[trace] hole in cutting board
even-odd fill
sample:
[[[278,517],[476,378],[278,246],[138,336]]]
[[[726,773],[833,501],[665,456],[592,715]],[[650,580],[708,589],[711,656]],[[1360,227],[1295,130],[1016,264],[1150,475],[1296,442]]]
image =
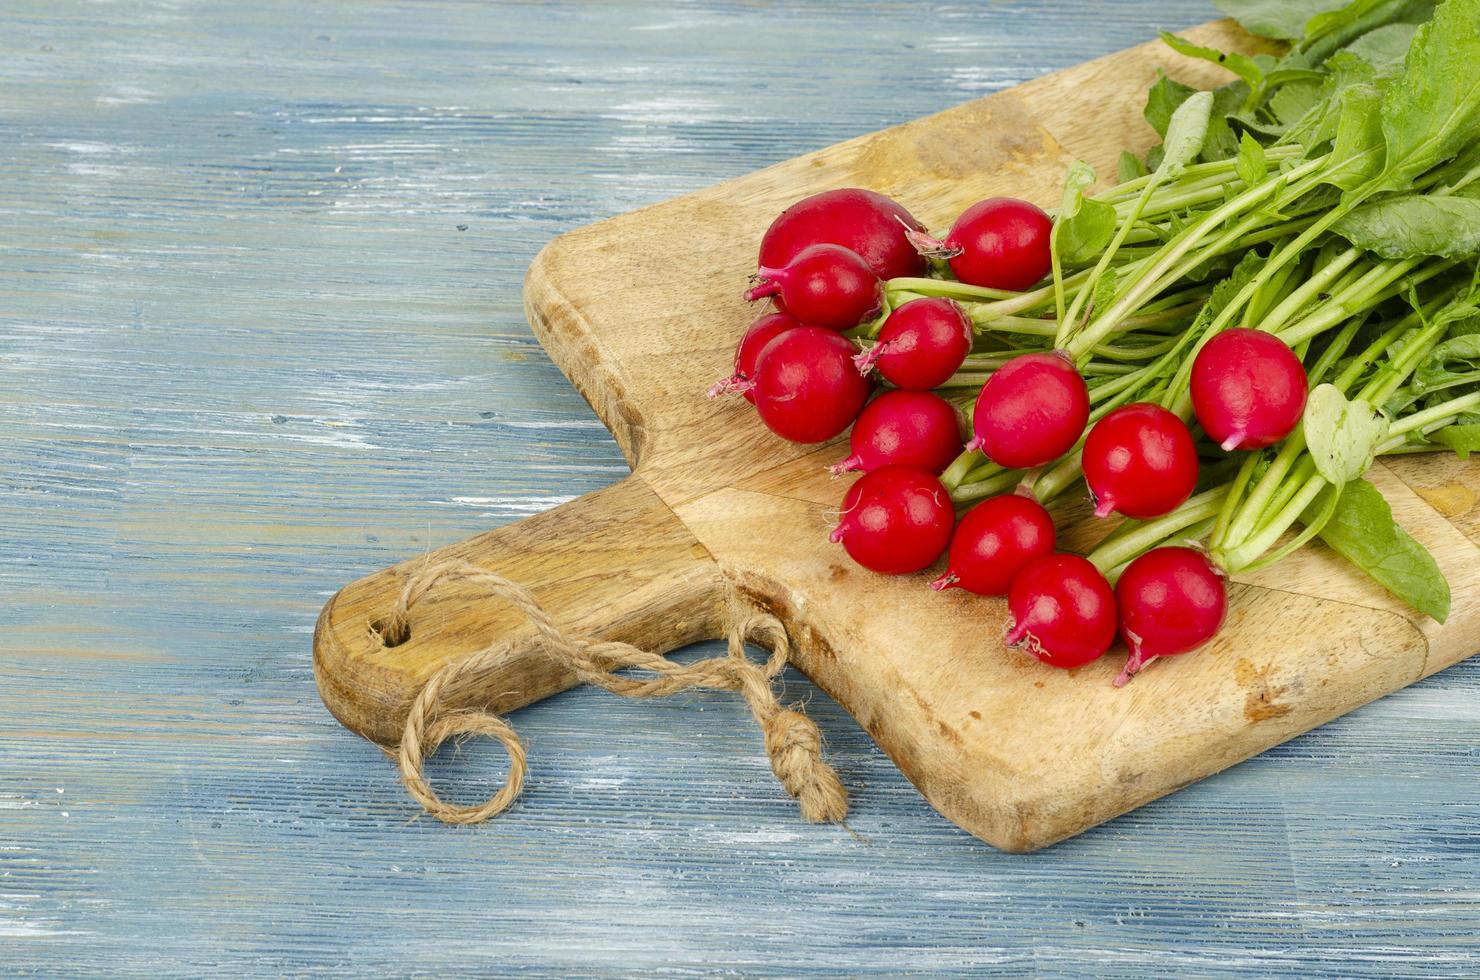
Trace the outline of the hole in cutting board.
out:
[[[411,632],[408,624],[403,624],[388,623],[384,620],[378,619],[370,623],[369,628],[378,637],[386,648],[392,648],[402,645],[410,639]]]

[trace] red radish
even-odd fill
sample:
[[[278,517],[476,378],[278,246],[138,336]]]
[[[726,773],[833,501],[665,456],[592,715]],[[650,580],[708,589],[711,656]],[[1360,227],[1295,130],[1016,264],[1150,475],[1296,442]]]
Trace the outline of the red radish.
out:
[[[1190,379],[1190,392],[1195,414],[1203,428],[1226,451],[1259,449],[1273,444],[1287,437],[1301,420],[1308,390],[1307,376],[1301,362],[1287,344],[1268,332],[1238,327],[1216,335],[1203,346],[1194,361]]]
[[[903,574],[921,570],[936,561],[948,546],[955,515],[948,492],[933,474],[915,467],[890,465],[862,476],[849,490],[843,501],[840,525],[829,535],[832,542],[841,542],[850,556],[861,566],[883,574]]]
[[[803,325],[789,314],[774,313],[759,317],[747,330],[740,341],[736,351],[733,374],[712,386],[708,391],[708,397],[713,398],[728,392],[740,392],[749,401],[754,402],[753,389],[757,361],[760,353],[772,339],[789,330]]]
[[[960,423],[955,409],[941,397],[929,392],[895,390],[886,392],[867,405],[858,416],[850,436],[851,456],[830,468],[835,476],[853,470],[872,471],[886,465],[903,465],[921,468],[936,474],[942,473],[963,450]]]
[[[1116,610],[1114,593],[1103,575],[1088,559],[1072,554],[1051,554],[1031,560],[1015,577],[1007,594],[1012,620],[1004,641],[1012,647],[1026,642],[1027,652],[1047,665],[1067,669],[1084,665],[1105,654],[1116,636]]]
[[[840,245],[857,253],[880,279],[922,275],[926,264],[905,236],[908,230],[920,231],[924,228],[905,208],[882,194],[858,188],[844,188],[816,194],[791,205],[770,225],[761,242],[758,264],[763,267],[782,267],[808,246],[825,243]]]
[[[767,344],[759,355],[752,394],[760,418],[774,433],[794,442],[809,443],[822,442],[839,434],[853,421],[868,398],[872,385],[858,374],[851,359],[857,348],[836,332],[806,325],[782,333]]]
[[[1057,533],[1049,514],[1037,500],[1016,493],[988,499],[967,512],[961,519],[951,540],[947,571],[930,586],[939,591],[955,586],[980,595],[1006,595],[1016,574],[1032,560],[1053,553]]]
[[[910,233],[910,240],[922,254],[947,259],[951,270],[962,283],[1006,290],[1025,290],[1045,277],[1051,269],[1050,238],[1052,220],[1043,210],[1027,201],[1003,197],[982,200],[966,209],[957,219],[944,239],[935,239],[922,233]]]
[[[1186,500],[1194,490],[1198,476],[1198,462],[1194,441],[1184,422],[1170,411],[1150,403],[1134,403],[1111,411],[1097,422],[1085,440],[1083,455],[1083,472],[1095,501],[1095,516],[1105,517],[1116,511],[1127,517],[1141,519],[1167,514]]]
[[[1216,634],[1226,616],[1227,600],[1224,578],[1200,551],[1185,547],[1159,547],[1139,556],[1126,567],[1115,588],[1120,620],[1120,633],[1130,650],[1130,658],[1114,686],[1123,686],[1131,677],[1155,658],[1182,654],[1202,646]]]
[[[898,388],[927,391],[944,383],[960,368],[972,347],[972,324],[958,304],[947,298],[920,298],[906,303],[892,311],[883,324],[874,347],[855,359],[861,372],[865,373],[875,366],[883,377]]]
[[[975,436],[967,448],[980,448],[992,461],[1011,469],[1032,468],[1050,462],[1072,449],[1082,433],[1089,417],[1088,389],[1067,355],[1056,352],[1021,355],[1005,363],[984,385],[975,404],[973,423]]]
[[[882,284],[869,267],[857,254],[841,246],[829,244],[812,245],[798,253],[784,267],[761,266],[758,272],[759,283],[744,295],[749,300],[780,294],[788,313],[809,324],[839,330],[849,329],[878,313],[882,298]]]

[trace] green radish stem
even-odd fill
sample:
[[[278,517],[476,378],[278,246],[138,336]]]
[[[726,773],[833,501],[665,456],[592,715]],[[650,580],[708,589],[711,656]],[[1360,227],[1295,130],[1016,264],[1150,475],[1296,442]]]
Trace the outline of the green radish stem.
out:
[[[1228,488],[1220,486],[1195,495],[1169,514],[1150,520],[1135,524],[1132,530],[1108,540],[1088,555],[1088,559],[1103,573],[1134,558],[1141,553],[1196,524],[1217,516]]]
[[[1274,332],[1305,305],[1315,299],[1363,254],[1360,249],[1350,248],[1336,257],[1289,294],[1280,303],[1257,320],[1258,328]]]
[[[1379,447],[1379,452],[1390,451],[1399,447],[1407,440],[1401,438],[1411,432],[1440,427],[1448,424],[1466,412],[1480,405],[1480,391],[1458,397],[1405,417],[1390,427],[1388,433],[1390,438]]]
[[[1114,236],[1101,253],[1086,282],[1079,290],[1067,312],[1060,315],[1058,331],[1055,341],[1055,348],[1062,348],[1078,319],[1086,301],[1110,264],[1161,181],[1165,179],[1163,172],[1159,169],[1147,183],[1125,217],[1121,220]]]
[[[1316,474],[1307,478],[1280,511],[1246,542],[1230,551],[1215,552],[1216,561],[1229,572],[1237,572],[1250,564],[1275,544],[1289,526],[1293,524],[1328,484],[1324,477]]]
[[[1319,157],[1294,168],[1280,180],[1266,182],[1237,195],[1222,206],[1181,231],[1162,249],[1157,260],[1138,276],[1137,281],[1114,301],[1109,309],[1100,313],[1092,323],[1074,335],[1072,341],[1065,336],[1059,346],[1065,347],[1077,359],[1086,350],[1102,340],[1118,320],[1126,316],[1150,294],[1163,276],[1200,241],[1228,220],[1258,206],[1284,185],[1317,172],[1328,158]]]

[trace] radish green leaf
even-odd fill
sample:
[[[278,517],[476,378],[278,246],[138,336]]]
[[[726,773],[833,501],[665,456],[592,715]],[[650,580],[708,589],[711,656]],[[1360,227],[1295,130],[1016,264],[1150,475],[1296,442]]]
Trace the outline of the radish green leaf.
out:
[[[1117,216],[1113,205],[1084,196],[1084,192],[1096,179],[1094,171],[1081,161],[1077,161],[1068,168],[1062,200],[1053,235],[1055,247],[1062,261],[1074,263],[1093,258],[1110,240],[1116,229]]]
[[[1248,187],[1254,187],[1268,178],[1266,156],[1262,145],[1247,132],[1241,136],[1239,152],[1236,161],[1236,172]]]
[[[1480,72],[1474,68],[1480,61],[1480,0],[1448,0],[1437,9],[1432,20],[1420,26],[1404,62],[1404,70],[1386,86],[1381,107],[1381,124],[1386,147],[1385,165],[1377,186],[1385,190],[1404,190],[1414,178],[1480,139]]]
[[[1454,451],[1460,459],[1466,460],[1472,452],[1480,451],[1480,424],[1459,424],[1445,427],[1429,435],[1429,439]]]
[[[1341,485],[1357,478],[1371,466],[1378,445],[1387,433],[1388,419],[1371,405],[1360,399],[1349,400],[1332,384],[1322,384],[1310,392],[1302,420],[1302,424],[1309,453],[1317,471],[1333,484]]]
[[[1164,141],[1164,156],[1157,168],[1156,175],[1163,178],[1173,178],[1181,174],[1187,165],[1198,157],[1208,132],[1210,118],[1214,100],[1212,92],[1197,92],[1188,98],[1173,112],[1169,121]]]
[[[1358,208],[1341,218],[1332,230],[1360,248],[1390,259],[1436,256],[1462,258],[1480,253],[1480,198],[1413,194],[1385,198]]]
[[[1223,52],[1214,48],[1198,45],[1179,36],[1163,30],[1159,37],[1172,49],[1186,56],[1214,63],[1231,71],[1244,81],[1253,90],[1257,92],[1264,82],[1264,71],[1251,57],[1235,53]]]
[[[1451,596],[1448,582],[1430,553],[1397,524],[1387,502],[1369,481],[1357,479],[1341,487],[1330,487],[1307,508],[1306,517],[1319,514],[1326,503],[1325,495],[1339,492],[1341,496],[1331,517],[1320,532],[1321,539],[1336,552],[1361,568],[1396,597],[1439,622],[1444,622],[1450,611]]]
[[[1261,36],[1283,40],[1298,40],[1303,37],[1305,24],[1312,16],[1344,6],[1346,0],[1214,0],[1215,7],[1235,19],[1247,30]]]

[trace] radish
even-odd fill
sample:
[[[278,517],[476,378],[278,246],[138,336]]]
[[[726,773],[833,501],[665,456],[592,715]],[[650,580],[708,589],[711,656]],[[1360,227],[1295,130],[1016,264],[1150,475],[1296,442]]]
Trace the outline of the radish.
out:
[[[742,337],[736,351],[733,374],[713,385],[708,391],[708,397],[713,398],[728,392],[739,392],[749,401],[754,402],[753,389],[757,361],[760,353],[770,341],[786,331],[802,326],[801,322],[788,314],[772,313],[761,317],[754,321]]]
[[[1283,341],[1268,332],[1240,327],[1217,334],[1204,345],[1194,361],[1190,378],[1190,394],[1196,416],[1205,431],[1226,451],[1261,449],[1286,438],[1301,420],[1309,385],[1301,361]]]
[[[798,252],[786,265],[778,267],[761,266],[757,273],[759,282],[744,295],[748,301],[779,294],[789,314],[809,324],[839,330],[849,329],[874,316],[882,304],[882,283],[863,259],[847,248],[830,244],[817,244]]]
[[[1198,479],[1198,463],[1195,445],[1187,426],[1172,412],[1151,403],[1136,403],[1113,410],[1098,421],[1084,442],[1083,471],[1094,499],[1096,517],[1107,517],[1115,510],[1125,516],[1140,519],[1163,515],[1175,509],[1191,495]]]
[[[1042,466],[1068,452],[1078,440],[1089,418],[1088,388],[1068,357],[1060,352],[1023,354],[1007,362],[990,377],[977,398],[973,418],[974,438],[967,447],[980,449],[993,461],[1011,470]]]
[[[1006,596],[1015,575],[1032,560],[1053,553],[1056,537],[1054,525],[1047,511],[1036,499],[1015,494],[1009,494],[988,499],[967,512],[960,520],[950,543],[947,571],[930,585],[936,592],[956,586],[980,595]]]
[[[830,468],[835,476],[853,470],[872,471],[886,465],[903,465],[917,467],[939,475],[962,451],[960,424],[955,408],[942,398],[929,392],[895,390],[886,392],[864,407],[854,424],[850,438],[851,456]]]
[[[751,391],[757,411],[765,425],[778,435],[793,442],[810,443],[823,442],[841,433],[857,416],[873,386],[858,374],[852,363],[854,345],[835,332],[818,327],[804,326],[785,331],[765,345],[758,358],[754,385]]]
[[[1226,616],[1227,600],[1224,578],[1202,553],[1192,548],[1169,546],[1150,550],[1130,563],[1119,578],[1115,590],[1120,620],[1120,633],[1131,652],[1125,668],[1114,684],[1119,688],[1153,659],[1190,652],[1208,642],[1217,632]]]
[[[953,273],[962,282],[978,286],[1017,291],[1025,290],[1047,276],[1051,267],[1050,234],[1053,222],[1044,211],[1027,201],[1003,197],[982,200],[968,208],[961,214],[943,239],[935,239],[921,232],[910,232],[909,239],[923,255],[947,259]]]
[[[855,359],[861,372],[866,373],[876,366],[882,377],[898,388],[927,391],[944,383],[960,368],[971,349],[973,336],[971,323],[958,304],[947,298],[920,298],[908,302],[893,310],[883,324],[874,347]]]
[[[890,465],[864,475],[850,488],[843,501],[840,523],[829,536],[833,542],[841,542],[849,555],[861,566],[882,574],[902,574],[921,570],[936,561],[948,546],[955,515],[947,490],[933,474],[915,467]]]
[[[1013,579],[1007,597],[1012,619],[1004,640],[1010,647],[1025,643],[1027,652],[1047,665],[1066,669],[1082,666],[1106,653],[1116,634],[1116,598],[1104,576],[1086,558],[1069,554],[1051,554],[1031,560]]]
[[[926,265],[906,236],[907,230],[920,231],[924,228],[905,208],[882,194],[858,188],[845,188],[820,193],[796,202],[781,213],[769,227],[761,241],[758,266],[776,268],[788,264],[800,251],[814,244],[836,244],[852,250],[866,262],[878,278],[887,279],[921,275]]]

